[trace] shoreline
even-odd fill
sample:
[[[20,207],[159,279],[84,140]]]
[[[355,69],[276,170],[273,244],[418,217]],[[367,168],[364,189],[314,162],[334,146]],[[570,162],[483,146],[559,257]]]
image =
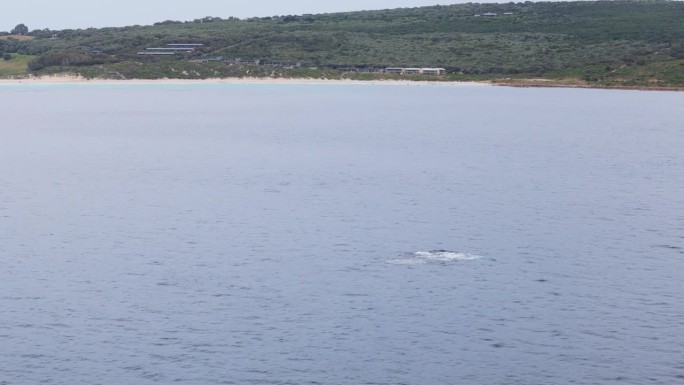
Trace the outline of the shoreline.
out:
[[[680,92],[684,91],[684,87],[668,86],[628,86],[614,85],[612,86],[586,83],[586,82],[558,79],[560,80],[548,79],[519,79],[515,81],[498,81],[494,80],[490,82],[490,85],[520,88],[563,88],[586,89],[611,90],[651,91],[661,91]]]
[[[148,79],[116,79],[88,78],[72,75],[51,75],[49,76],[33,76],[26,78],[0,78],[0,85],[9,85],[26,84],[39,85],[62,84],[90,84],[107,85],[136,84],[174,84],[178,85],[197,84],[276,84],[341,85],[392,85],[415,86],[437,86],[458,87],[469,86],[492,87],[537,88],[570,88],[616,90],[649,91],[663,91],[680,92],[684,91],[684,87],[630,86],[605,86],[565,80],[541,79],[521,79],[511,82],[494,80],[480,81],[422,81],[383,79],[371,80],[336,79],[294,78],[268,78],[246,77],[194,79],[178,79],[170,78]]]
[[[393,80],[369,80],[335,79],[295,78],[261,78],[251,77],[188,79],[161,78],[157,79],[107,79],[95,78],[91,79],[79,76],[67,75],[48,76],[10,79],[4,78],[0,80],[0,85],[13,84],[86,84],[207,84],[304,84],[319,85],[342,84],[351,85],[355,84],[366,85],[396,85],[419,86],[423,85],[454,86],[493,86],[493,84],[486,82],[465,81],[461,82],[427,81]]]

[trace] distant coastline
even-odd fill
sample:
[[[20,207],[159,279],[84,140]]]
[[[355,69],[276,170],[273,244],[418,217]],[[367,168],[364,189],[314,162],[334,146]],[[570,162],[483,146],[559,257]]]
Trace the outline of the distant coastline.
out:
[[[375,85],[438,86],[492,86],[526,88],[572,88],[595,89],[633,90],[648,91],[684,91],[684,87],[610,86],[604,86],[586,83],[579,79],[524,79],[480,81],[425,81],[382,79],[371,80],[337,79],[295,78],[267,77],[239,77],[196,79],[177,79],[171,78],[149,79],[128,79],[124,80],[97,78],[88,78],[76,75],[62,74],[53,75],[7,78],[0,78],[0,85],[7,84],[313,84],[352,84]]]
[[[73,75],[50,75],[48,76],[34,76],[22,78],[0,79],[0,84],[66,84],[70,83],[79,84],[159,84],[163,83],[170,84],[264,84],[365,84],[388,85],[410,85],[414,86],[427,85],[458,86],[485,86],[494,85],[487,82],[477,82],[469,81],[457,82],[435,81],[383,80],[326,79],[298,78],[240,77],[196,79],[175,79],[171,78],[149,79],[128,79],[124,80],[91,78]]]
[[[284,15],[245,19],[210,16],[193,20],[163,20],[147,26],[140,25],[100,28],[54,30],[42,29],[32,30],[22,23],[9,32],[0,32],[0,78],[17,78],[78,75],[86,79],[178,79],[218,81],[283,81],[308,82],[359,81],[363,83],[442,84],[473,82],[501,86],[526,87],[549,87],[684,91],[684,32],[681,21],[684,2],[670,1],[647,2],[631,0],[617,2],[601,0],[588,2],[471,3],[326,14]]]

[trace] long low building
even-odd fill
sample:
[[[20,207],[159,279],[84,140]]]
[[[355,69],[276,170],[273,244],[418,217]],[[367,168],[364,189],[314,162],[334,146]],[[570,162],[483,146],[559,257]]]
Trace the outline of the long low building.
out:
[[[385,73],[394,74],[424,75],[442,75],[446,74],[446,69],[442,68],[413,68],[393,67],[389,67],[385,69]]]
[[[145,49],[145,51],[138,52],[138,55],[150,55],[154,56],[167,55],[173,55],[177,53],[189,53],[194,52],[198,48],[203,46],[203,44],[195,43],[170,43],[163,47],[149,47]]]
[[[136,54],[141,55],[160,56],[167,55],[173,55],[177,54],[175,52],[163,51],[141,51]]]
[[[421,74],[428,75],[442,75],[446,74],[446,69],[442,68],[421,68]]]
[[[175,51],[192,52],[196,49],[192,48],[184,47],[149,47],[151,48],[146,48],[146,50],[155,51]]]

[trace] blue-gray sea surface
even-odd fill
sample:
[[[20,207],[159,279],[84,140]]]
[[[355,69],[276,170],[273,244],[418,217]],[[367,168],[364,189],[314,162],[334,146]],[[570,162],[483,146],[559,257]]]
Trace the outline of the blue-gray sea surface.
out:
[[[47,384],[351,384],[684,384],[684,93],[561,89],[521,89],[475,86],[218,84],[214,85],[0,85],[0,385]]]

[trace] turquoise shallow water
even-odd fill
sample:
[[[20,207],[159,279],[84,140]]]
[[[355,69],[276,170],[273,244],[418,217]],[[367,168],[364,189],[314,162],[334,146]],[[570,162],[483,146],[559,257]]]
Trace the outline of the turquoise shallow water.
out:
[[[0,85],[0,107],[6,122],[0,127],[0,315],[0,384],[115,384],[128,383],[247,384],[549,384],[672,384],[684,380],[684,286],[680,277],[684,268],[684,93],[554,89],[518,89],[491,87],[245,84],[241,85]]]

